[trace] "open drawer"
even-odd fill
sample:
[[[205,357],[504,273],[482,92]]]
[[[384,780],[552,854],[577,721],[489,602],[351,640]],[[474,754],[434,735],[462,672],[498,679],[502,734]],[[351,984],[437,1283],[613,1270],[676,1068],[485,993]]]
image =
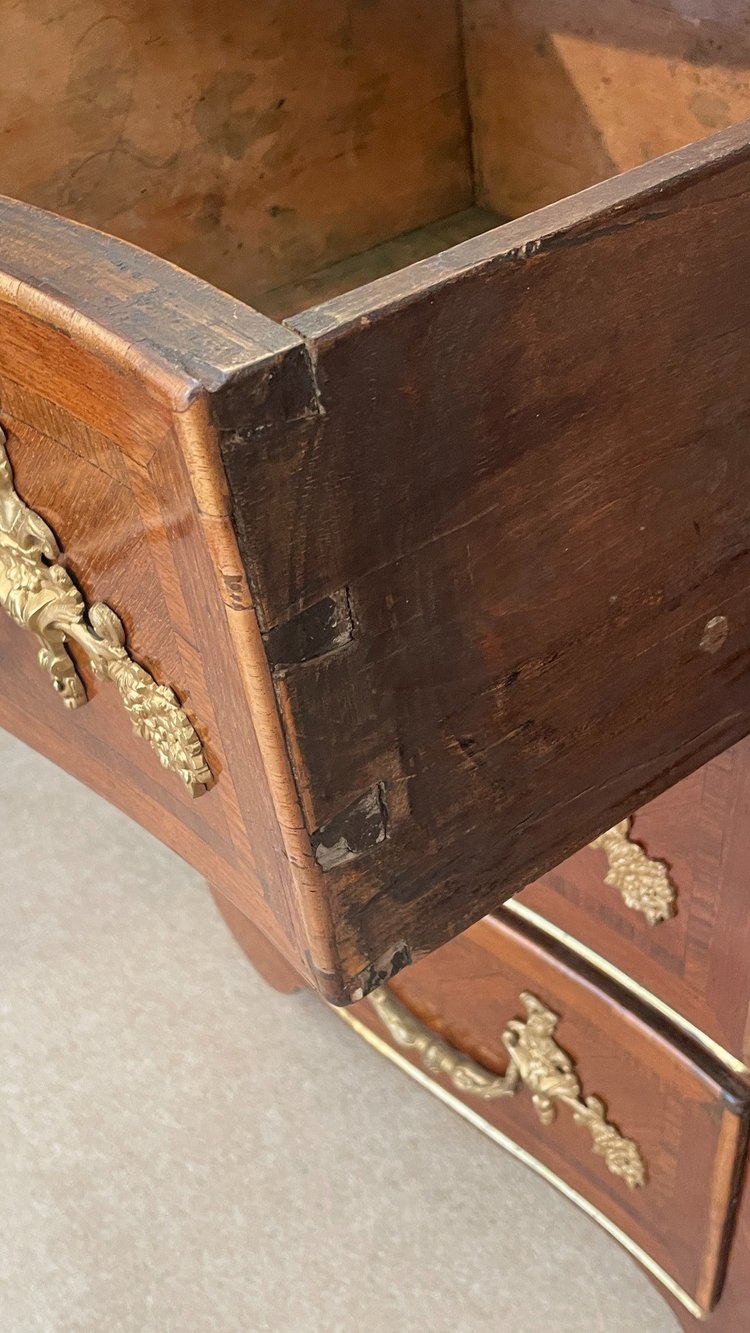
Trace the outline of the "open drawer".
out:
[[[466,0],[461,17],[452,2],[198,4],[177,21],[173,5],[128,0],[113,18],[91,0],[71,10],[38,17],[27,6],[6,17],[0,186],[23,201],[0,209],[0,423],[7,439],[0,548],[1,721],[102,791],[190,858],[330,1000],[355,1000],[746,733],[750,696],[748,469],[750,272],[743,260],[750,219],[750,126],[705,132],[750,114],[741,22],[697,21],[633,0],[592,23],[589,5]],[[166,723],[201,760],[198,802],[169,770],[172,739],[161,737],[162,768],[129,726],[147,723],[96,675],[98,646],[81,631],[69,646],[91,703],[67,713],[34,663],[34,628],[16,600],[19,502],[42,518],[57,539],[54,557],[25,522],[25,557],[66,570],[87,601],[115,611],[134,661],[185,706]],[[89,632],[117,633],[94,615]],[[179,272],[148,249],[211,281]]]

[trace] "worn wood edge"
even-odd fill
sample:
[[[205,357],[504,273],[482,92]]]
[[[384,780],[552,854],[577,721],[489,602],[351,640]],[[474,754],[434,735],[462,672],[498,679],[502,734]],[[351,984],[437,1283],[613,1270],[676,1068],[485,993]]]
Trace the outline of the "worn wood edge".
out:
[[[726,1276],[736,1222],[742,1182],[745,1168],[748,1133],[748,1113],[746,1108],[739,1114],[725,1097],[707,1204],[709,1219],[708,1235],[709,1241],[704,1252],[700,1271],[697,1276],[696,1291],[698,1302],[706,1311],[712,1311],[719,1301]]]
[[[318,345],[354,329],[370,325],[395,308],[400,309],[466,277],[487,278],[499,267],[509,266],[554,249],[556,245],[590,241],[598,229],[608,224],[617,225],[618,214],[652,200],[655,192],[666,200],[680,193],[698,179],[740,163],[750,156],[750,120],[619,174],[568,197],[481,234],[435,255],[283,320],[284,325],[306,339],[315,339]]]
[[[585,846],[629,812],[643,805],[748,734],[746,713],[734,712],[729,718],[689,739],[685,746],[669,751],[664,762],[670,766],[645,785],[641,785],[611,808],[605,823],[601,818],[594,824],[576,825],[572,834],[526,868],[522,877],[505,878],[505,872],[499,876],[491,901],[486,892],[480,900],[467,902],[464,895],[451,897],[450,928],[440,923],[438,929],[421,899],[415,900],[420,916],[420,941],[417,948],[404,942],[410,932],[409,915],[415,908],[414,901],[406,908],[392,899],[396,912],[388,936],[396,942],[387,953],[359,973],[343,1004],[354,1003],[378,986],[396,976],[402,968],[425,958],[471,928],[477,928],[491,918],[486,914],[495,912],[511,898]],[[357,947],[355,937],[340,926],[339,931],[344,956],[354,953]],[[517,825],[511,833],[515,839],[523,838],[536,823],[536,818]],[[337,872],[335,868],[326,872],[333,882]],[[701,742],[697,759],[694,746]],[[739,730],[727,730],[728,725],[737,726]],[[664,771],[670,772],[669,780],[664,779]]]
[[[273,805],[290,870],[290,916],[299,921],[303,937],[297,944],[317,989],[333,1003],[346,1002],[347,996],[341,985],[340,964],[331,947],[335,932],[326,880],[314,855],[292,771],[271,673],[231,518],[229,493],[220,457],[217,429],[212,424],[208,400],[203,396],[176,418],[176,427],[192,482],[202,528],[220,581],[224,609],[250,715],[262,755]]]
[[[11,303],[54,326],[125,373],[136,373],[148,383],[151,393],[180,412],[201,389],[215,392],[245,373],[273,366],[301,343],[298,336],[249,306],[150,252],[98,230],[0,195],[0,301]],[[209,332],[215,344],[213,359],[207,361],[189,352],[192,333]],[[214,307],[209,324],[195,321],[191,308],[199,311],[209,303]],[[106,298],[111,285],[123,293],[116,301]],[[131,326],[135,317],[140,321],[137,336]],[[132,291],[124,292],[126,282],[133,282]],[[149,298],[156,296],[159,301],[149,308]]]
[[[0,199],[0,300],[55,328],[123,375],[134,375],[147,391],[169,407],[189,474],[204,536],[216,566],[224,609],[252,725],[256,732],[289,869],[290,916],[301,926],[300,964],[307,967],[319,992],[336,1003],[346,1002],[340,985],[341,968],[330,947],[334,934],[324,876],[313,855],[289,762],[271,677],[231,519],[231,499],[220,458],[216,417],[222,413],[222,403],[239,391],[239,403],[228,411],[232,416],[240,407],[253,426],[252,381],[263,386],[284,367],[288,354],[305,350],[301,340],[270,320],[137,247],[15,201]],[[175,277],[188,298],[199,302],[207,295],[250,326],[242,342],[226,337],[227,361],[221,367],[178,357],[177,350],[149,337],[149,318],[157,312],[139,311],[144,336],[130,337],[105,296],[104,273],[125,292],[125,312],[129,282],[137,298],[140,283],[150,284],[161,300],[161,279],[166,284],[165,301]],[[63,272],[52,276],[39,255],[37,268],[18,260],[25,240],[43,243],[50,228],[54,234],[55,257]],[[195,328],[188,313],[179,311],[173,328],[175,342]],[[17,257],[8,242],[7,217],[17,224]],[[87,296],[80,298],[77,283],[85,283]],[[96,253],[81,253],[81,240]],[[102,292],[98,291],[98,268],[101,272]],[[256,328],[266,341],[255,341]],[[77,262],[84,269],[75,277]]]

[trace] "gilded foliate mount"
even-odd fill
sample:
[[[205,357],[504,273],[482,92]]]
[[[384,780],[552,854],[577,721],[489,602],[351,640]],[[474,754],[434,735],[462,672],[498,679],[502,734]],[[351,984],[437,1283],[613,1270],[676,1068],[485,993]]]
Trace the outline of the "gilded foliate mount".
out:
[[[74,642],[83,650],[97,679],[114,683],[136,734],[149,742],[163,766],[178,775],[194,797],[205,791],[212,778],[199,737],[170,686],[158,684],[143,666],[133,660],[126,647],[124,626],[113,610],[103,603],[94,603],[88,611],[82,594],[60,562],[61,552],[54,534],[41,517],[24,503],[15,489],[4,433],[0,427],[0,606],[20,628],[32,631],[39,643],[38,659],[67,708],[76,709],[87,702],[86,691],[65,644]]]
[[[399,1002],[387,987],[381,987],[368,998],[392,1038],[399,1045],[416,1051],[423,1066],[429,1071],[447,1078],[461,1091],[488,1101],[513,1096],[523,1085],[530,1091],[532,1102],[542,1123],[548,1126],[555,1120],[558,1106],[566,1106],[575,1122],[588,1130],[594,1152],[603,1157],[607,1168],[633,1189],[646,1183],[646,1168],[636,1142],[623,1136],[607,1118],[605,1105],[597,1096],[585,1095],[572,1058],[555,1041],[553,1036],[559,1017],[537,997],[526,991],[519,996],[527,1014],[526,1019],[510,1019],[501,1036],[509,1058],[506,1072],[499,1076],[459,1051],[434,1033]]]
[[[632,837],[632,819],[627,818],[599,836],[590,845],[592,849],[604,851],[609,868],[604,882],[619,891],[626,906],[643,914],[651,926],[675,916],[676,906],[676,893],[666,862],[650,856]]]

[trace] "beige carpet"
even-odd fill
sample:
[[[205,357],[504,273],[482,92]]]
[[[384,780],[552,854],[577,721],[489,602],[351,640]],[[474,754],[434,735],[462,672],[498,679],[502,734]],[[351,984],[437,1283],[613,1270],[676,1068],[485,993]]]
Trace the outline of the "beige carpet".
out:
[[[0,732],[2,851],[0,866],[0,1325],[2,1333],[460,1333],[667,1333],[678,1325],[644,1276],[614,1242],[561,1197],[379,1057],[311,996],[281,997],[259,982],[221,923],[199,878],[171,853],[72,780]]]

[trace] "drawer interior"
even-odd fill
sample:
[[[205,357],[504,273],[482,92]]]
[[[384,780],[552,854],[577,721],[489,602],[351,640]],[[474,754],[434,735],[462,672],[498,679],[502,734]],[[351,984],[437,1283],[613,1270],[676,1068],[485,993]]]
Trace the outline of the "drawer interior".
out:
[[[100,0],[81,0],[71,7],[47,0],[13,6],[2,16],[4,67],[0,96],[0,191],[132,241],[182,266],[276,318],[284,317],[750,116],[750,22],[744,7],[728,0],[618,0],[594,7],[585,0],[299,0],[197,0],[180,7],[167,0],[124,0],[114,12]]]

